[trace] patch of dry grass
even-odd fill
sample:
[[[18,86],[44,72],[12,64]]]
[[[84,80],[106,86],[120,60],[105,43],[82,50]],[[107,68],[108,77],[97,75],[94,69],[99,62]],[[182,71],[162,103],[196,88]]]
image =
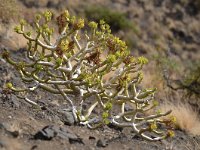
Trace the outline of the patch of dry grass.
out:
[[[200,135],[200,120],[197,112],[194,110],[192,108],[189,104],[178,102],[180,103],[174,104],[169,102],[167,103],[168,102],[161,104],[160,109],[162,111],[166,111],[171,109],[172,111],[172,115],[176,117],[176,125],[177,129],[180,129],[190,134],[195,135]]]

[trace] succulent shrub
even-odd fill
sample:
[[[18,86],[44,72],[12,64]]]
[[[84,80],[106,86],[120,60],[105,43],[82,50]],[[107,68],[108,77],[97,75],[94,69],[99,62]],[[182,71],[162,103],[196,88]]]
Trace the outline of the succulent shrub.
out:
[[[43,89],[50,93],[62,95],[68,104],[77,123],[88,126],[90,128],[95,128],[110,124],[120,127],[129,127],[133,128],[134,132],[140,135],[145,139],[153,141],[162,139],[173,136],[172,125],[175,118],[164,119],[161,117],[169,115],[171,111],[163,113],[159,112],[155,108],[158,103],[154,99],[155,88],[141,89],[137,88],[143,77],[142,68],[149,61],[144,57],[135,58],[131,55],[125,42],[121,40],[117,37],[111,34],[110,26],[102,20],[98,23],[92,21],[86,24],[83,19],[71,16],[67,10],[61,14],[54,20],[53,20],[51,11],[47,11],[40,15],[36,15],[35,22],[33,29],[34,32],[28,31],[28,23],[24,20],[20,20],[20,25],[15,27],[16,32],[26,38],[28,47],[26,53],[29,61],[14,61],[6,50],[2,56],[9,63],[16,68],[27,88],[20,88],[14,87],[11,82],[7,84],[7,88],[13,91],[27,102],[37,107],[41,107],[36,103],[28,98],[28,94],[38,89]],[[54,29],[51,26],[51,21],[56,21],[58,27]],[[52,41],[52,35],[58,33],[56,41]],[[98,113],[94,113],[95,108],[99,110]],[[113,74],[108,78],[109,73]],[[87,103],[87,108],[83,107]],[[34,82],[34,86],[30,87]]]

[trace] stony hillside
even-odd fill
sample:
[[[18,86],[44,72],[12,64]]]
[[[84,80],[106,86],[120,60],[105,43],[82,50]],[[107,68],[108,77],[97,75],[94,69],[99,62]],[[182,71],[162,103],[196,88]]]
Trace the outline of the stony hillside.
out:
[[[59,96],[51,96],[43,91],[39,91],[32,95],[33,100],[37,101],[44,109],[40,111],[32,107],[11,93],[7,93],[4,89],[5,83],[11,81],[17,84],[22,85],[21,81],[15,69],[9,65],[0,57],[0,127],[0,149],[5,150],[40,150],[47,149],[52,150],[56,149],[60,150],[89,149],[93,150],[97,149],[109,149],[146,150],[150,149],[155,150],[159,150],[163,149],[170,150],[196,150],[200,149],[200,120],[199,116],[200,112],[200,40],[200,0],[97,0],[42,0],[38,1],[34,0],[0,0],[0,54],[6,47],[17,60],[25,55],[26,43],[28,42],[12,31],[14,27],[18,23],[21,18],[25,18],[28,22],[33,23],[35,13],[50,9],[54,14],[54,20],[59,13],[66,9],[75,15],[86,18],[86,21],[103,19],[109,23],[114,34],[127,42],[131,52],[135,56],[139,56],[143,55],[149,59],[149,63],[144,69],[144,78],[141,86],[153,87],[157,87],[158,91],[156,97],[161,104],[160,108],[164,110],[169,109],[175,110],[172,112],[177,118],[177,124],[176,135],[173,139],[155,142],[155,143],[146,141],[135,135],[131,129],[123,130],[110,127],[106,127],[96,130],[90,130],[83,126],[79,126],[73,125],[73,119],[69,113],[59,111],[66,106],[66,105]]]

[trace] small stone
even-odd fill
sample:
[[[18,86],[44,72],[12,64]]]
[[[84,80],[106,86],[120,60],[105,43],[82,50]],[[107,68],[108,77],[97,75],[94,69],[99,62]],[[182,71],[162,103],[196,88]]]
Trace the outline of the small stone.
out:
[[[40,131],[36,133],[34,137],[35,139],[46,140],[50,140],[55,137],[57,133],[56,132],[54,128],[53,130],[53,126],[47,126],[45,127]]]
[[[75,124],[75,120],[73,116],[72,112],[68,111],[63,111],[62,113],[61,111],[61,115],[60,118],[62,122],[66,125],[69,125],[70,126]]]
[[[96,146],[99,147],[106,147],[107,145],[106,141],[102,139],[99,139],[97,142]]]
[[[75,134],[73,133],[69,130],[65,128],[52,125],[48,125],[50,126],[46,126],[41,130],[34,135],[34,139],[47,140],[51,140],[56,137],[58,137],[62,139],[68,140],[71,143],[69,144],[77,143],[84,144],[81,138],[80,138]]]

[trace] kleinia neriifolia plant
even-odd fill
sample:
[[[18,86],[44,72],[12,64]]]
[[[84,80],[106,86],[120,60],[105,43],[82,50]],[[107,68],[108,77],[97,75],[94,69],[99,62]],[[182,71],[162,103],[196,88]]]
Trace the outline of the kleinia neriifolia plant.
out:
[[[20,88],[14,87],[11,82],[7,84],[7,89],[11,90],[26,101],[36,107],[41,107],[36,103],[28,98],[28,94],[38,89],[43,89],[50,93],[62,95],[68,104],[72,112],[74,118],[77,124],[85,125],[92,129],[109,124],[120,127],[131,127],[134,131],[145,139],[153,141],[162,139],[173,136],[173,124],[174,118],[166,117],[171,111],[162,113],[155,109],[158,103],[154,99],[155,88],[139,90],[138,87],[143,77],[141,70],[148,61],[145,57],[136,58],[131,55],[125,42],[121,40],[117,37],[111,34],[110,26],[102,20],[98,23],[92,21],[86,24],[82,18],[78,18],[70,15],[68,11],[64,12],[54,20],[50,11],[47,11],[42,14],[36,15],[34,25],[29,32],[30,26],[25,20],[20,20],[20,25],[15,27],[15,31],[23,36],[28,41],[26,55],[29,61],[14,61],[9,55],[7,51],[3,52],[3,58],[9,63],[16,68],[20,75],[22,80],[27,88]],[[58,27],[53,30],[51,22],[56,21]],[[58,35],[55,41],[51,40],[53,35]],[[30,87],[31,84],[35,86]]]

